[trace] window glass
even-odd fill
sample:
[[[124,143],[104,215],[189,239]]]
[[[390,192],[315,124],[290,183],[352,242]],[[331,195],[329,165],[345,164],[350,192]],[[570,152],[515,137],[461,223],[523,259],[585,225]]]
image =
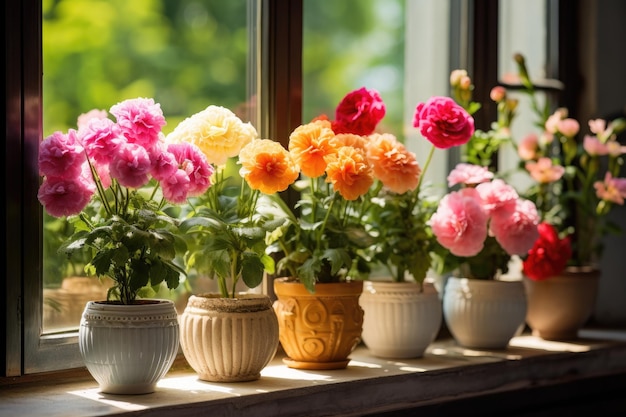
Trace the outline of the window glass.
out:
[[[249,49],[247,0],[217,1],[213,0],[43,0],[43,136],[47,136],[58,130],[65,132],[70,128],[76,128],[77,116],[93,109],[109,110],[111,106],[125,99],[140,97],[150,97],[160,104],[167,121],[164,132],[169,133],[180,121],[212,104],[227,107],[234,111],[245,121],[252,121],[248,108],[247,63]],[[86,301],[105,298],[109,284],[101,284],[97,278],[84,276],[83,266],[86,260],[75,257],[69,260],[57,253],[57,249],[72,229],[71,224],[44,214],[43,327],[46,333],[76,328]],[[172,297],[178,300],[179,308],[184,308],[187,293],[201,289],[191,278],[173,293],[166,289],[159,297]]]

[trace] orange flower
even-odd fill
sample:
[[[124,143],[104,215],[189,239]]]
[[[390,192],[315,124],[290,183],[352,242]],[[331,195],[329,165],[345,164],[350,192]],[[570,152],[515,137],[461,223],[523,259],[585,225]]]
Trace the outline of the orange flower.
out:
[[[416,159],[415,154],[409,151],[402,143],[398,141],[394,135],[385,133],[387,134],[377,134],[371,135],[367,150],[367,156],[373,166],[375,176],[381,180],[384,185],[394,192],[401,194],[417,188],[421,172],[421,169]]]
[[[326,169],[326,165],[325,156],[336,152],[335,135],[331,128],[330,122],[326,120],[317,120],[297,127],[290,135],[289,150],[295,161],[300,167],[303,174],[311,178],[315,178],[323,175]]]
[[[338,147],[345,146],[349,146],[361,149],[366,150],[367,143],[365,137],[359,135],[347,133],[343,133],[341,134],[337,134],[335,137]]]
[[[262,139],[258,140],[254,140],[246,145],[241,151],[239,155],[239,160],[242,166],[239,171],[241,175],[252,189],[259,190],[266,194],[271,194],[285,190],[291,184],[296,180],[299,174],[298,169],[289,152],[286,151],[280,143],[267,139]]]
[[[364,151],[353,147],[345,146],[340,148],[336,154],[330,154],[327,158],[327,177],[326,182],[332,183],[334,189],[342,195],[347,200],[355,200],[360,196],[367,193],[374,181],[371,167],[368,162]]]

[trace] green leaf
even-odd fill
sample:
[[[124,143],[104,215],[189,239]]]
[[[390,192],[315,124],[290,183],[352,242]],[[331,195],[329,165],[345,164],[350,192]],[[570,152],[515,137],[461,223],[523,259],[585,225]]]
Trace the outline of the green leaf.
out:
[[[263,280],[264,274],[264,265],[263,263],[257,254],[250,252],[244,252],[242,255],[242,260],[241,264],[242,272],[242,277],[245,284],[248,288],[255,288],[260,285]]]

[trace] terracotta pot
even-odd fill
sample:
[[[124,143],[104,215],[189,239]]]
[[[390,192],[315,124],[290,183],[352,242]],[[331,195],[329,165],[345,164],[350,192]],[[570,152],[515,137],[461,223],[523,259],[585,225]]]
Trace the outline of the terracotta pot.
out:
[[[278,323],[269,297],[261,294],[239,294],[237,298],[223,298],[218,294],[190,295],[186,308],[180,317],[181,335],[181,348],[189,364],[198,374],[201,380],[217,382],[239,382],[259,379],[261,370],[274,358],[279,343],[278,332]]]
[[[432,283],[421,284],[410,282],[395,282],[365,281],[363,292],[360,298],[360,303],[364,311],[364,317],[362,337],[363,341],[373,355],[384,358],[415,358],[422,357],[426,349],[435,339],[440,329],[442,321],[442,306],[437,291]]]
[[[548,340],[569,340],[578,338],[578,332],[589,319],[594,309],[601,272],[597,269],[589,268],[568,268],[562,274],[539,281],[524,278],[528,301],[528,312],[525,320],[535,336]]]
[[[446,283],[443,299],[443,313],[447,326],[457,343],[464,347],[480,349],[505,349],[515,334],[521,330],[526,316],[527,306],[524,286],[522,281],[485,280],[450,277]]]
[[[87,303],[79,326],[79,350],[89,372],[99,384],[101,392],[113,394],[142,394],[154,392],[157,383],[169,370],[177,354],[179,345],[179,327],[174,303],[169,300],[139,300],[137,304],[126,305],[91,301]]]
[[[346,367],[350,360],[348,356],[355,348],[361,339],[363,320],[363,311],[359,304],[359,299],[363,286],[363,281],[316,284],[314,294],[310,293],[303,284],[294,279],[286,278],[274,279],[274,290],[278,299],[273,304],[278,318],[280,342],[288,357],[283,360],[288,367],[300,369],[341,369]]]

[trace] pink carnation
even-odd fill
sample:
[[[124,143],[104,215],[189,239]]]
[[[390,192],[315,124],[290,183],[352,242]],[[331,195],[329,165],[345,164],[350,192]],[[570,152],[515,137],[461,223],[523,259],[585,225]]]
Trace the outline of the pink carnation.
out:
[[[450,173],[447,178],[449,188],[455,185],[460,184],[471,186],[490,181],[493,178],[494,174],[485,167],[477,165],[464,163],[459,163]]]
[[[533,160],[537,157],[537,153],[539,149],[539,140],[536,134],[532,133],[524,137],[521,141],[518,146],[518,154],[521,159],[525,161]]]
[[[162,127],[167,125],[159,103],[155,103],[153,99],[149,98],[137,98],[123,101],[111,107],[110,112],[116,117],[117,123],[123,135],[132,143],[137,143],[148,149],[155,145],[158,140]]]
[[[175,174],[178,168],[178,163],[175,156],[167,150],[167,145],[160,141],[156,146],[149,151],[151,162],[152,160],[152,168],[150,174],[159,181],[163,181]]]
[[[479,196],[475,189],[467,188],[458,191],[452,192],[443,197],[439,204],[437,211],[431,216],[430,223],[433,233],[440,244],[449,249],[451,253],[457,256],[474,256],[482,250],[487,234],[487,227],[488,215],[482,208]]]
[[[77,119],[77,126],[79,130],[80,130],[87,126],[92,119],[103,119],[107,118],[108,114],[106,110],[93,109],[86,113],[81,114]]]
[[[376,127],[385,115],[386,110],[385,105],[377,91],[363,87],[349,93],[341,100],[336,109],[335,114],[335,120],[332,126],[333,130],[336,134],[345,133],[350,133],[358,135],[368,135],[374,132]]]
[[[430,98],[426,103],[421,103],[417,105],[413,121],[413,126],[419,129],[421,134],[435,146],[441,149],[447,149],[454,146],[459,146],[468,142],[474,133],[474,121],[471,115],[451,98],[434,96]]]
[[[175,204],[180,204],[184,203],[188,195],[191,182],[188,174],[182,169],[178,169],[175,173],[165,180],[161,182],[162,191],[165,199]]]
[[[126,143],[119,147],[110,164],[110,173],[112,177],[118,180],[121,185],[130,188],[139,188],[146,184],[150,180],[149,173],[152,167],[150,158],[148,152],[141,146],[135,143]]]
[[[86,207],[95,191],[95,185],[91,182],[87,181],[82,175],[78,175],[71,178],[51,177],[47,177],[42,183],[38,191],[38,198],[47,213],[55,217],[61,217],[75,215],[79,213]]]
[[[580,128],[578,121],[574,119],[570,118],[565,119],[561,120],[557,123],[557,130],[562,134],[567,137],[573,137],[579,132]]]
[[[110,163],[112,155],[116,153],[117,149],[125,140],[120,137],[121,133],[118,125],[108,118],[92,118],[79,130],[78,134],[90,158],[101,164],[106,164]]]
[[[487,213],[489,215],[504,215],[509,214],[515,210],[517,199],[520,197],[514,188],[501,179],[495,179],[493,181],[479,184],[476,189],[482,200],[483,208]]]
[[[504,250],[510,255],[518,255],[522,256],[526,255],[533,246],[535,241],[539,237],[538,226],[540,219],[536,206],[532,201],[526,200],[517,200],[514,212],[506,214],[495,214],[492,218],[490,224],[490,230]]]
[[[190,196],[197,196],[202,194],[211,186],[210,179],[214,171],[213,165],[209,164],[205,156],[198,147],[189,143],[184,142],[177,144],[170,144],[167,151],[173,154],[180,170],[184,171],[189,178],[190,182],[188,192]]]
[[[70,179],[79,175],[82,169],[82,165],[86,160],[86,156],[83,148],[79,142],[75,130],[70,130],[67,135],[60,132],[55,132],[40,143],[38,159],[40,175]]]
[[[558,181],[563,175],[566,169],[562,166],[553,164],[551,159],[547,157],[541,157],[537,162],[526,162],[525,167],[533,179],[540,183],[548,183]]]
[[[624,201],[626,198],[626,178],[613,178],[610,172],[606,172],[604,181],[595,181],[594,186],[597,197],[602,200],[620,205],[624,205]]]

